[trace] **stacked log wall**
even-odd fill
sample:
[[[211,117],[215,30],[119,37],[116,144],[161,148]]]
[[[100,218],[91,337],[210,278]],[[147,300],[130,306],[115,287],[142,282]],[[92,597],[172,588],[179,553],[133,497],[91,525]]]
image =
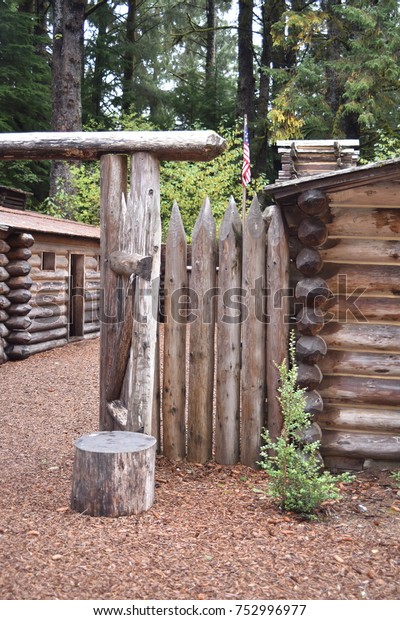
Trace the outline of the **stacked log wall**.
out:
[[[388,467],[400,457],[400,194],[397,181],[385,181],[372,183],[350,189],[330,191],[326,194],[329,204],[327,215],[321,217],[321,230],[326,227],[327,239],[320,238],[306,244],[315,248],[321,261],[318,267],[318,278],[327,285],[329,299],[319,308],[314,307],[300,324],[300,330],[304,335],[321,337],[327,346],[327,353],[317,361],[321,376],[318,390],[323,400],[323,409],[315,417],[322,430],[322,452],[326,465],[332,469],[359,469],[372,460],[387,463]],[[292,253],[301,259],[297,233],[306,227],[298,206],[288,207],[288,215],[292,228]],[[292,269],[292,283],[299,297],[299,282],[304,276],[304,260],[297,260],[303,275]],[[305,287],[300,285],[300,296]],[[319,233],[314,225],[314,235]]]
[[[84,331],[85,338],[98,336],[100,328],[100,314],[99,310],[100,300],[100,264],[99,255],[100,247],[94,253],[85,255],[85,279],[84,300],[85,308]]]

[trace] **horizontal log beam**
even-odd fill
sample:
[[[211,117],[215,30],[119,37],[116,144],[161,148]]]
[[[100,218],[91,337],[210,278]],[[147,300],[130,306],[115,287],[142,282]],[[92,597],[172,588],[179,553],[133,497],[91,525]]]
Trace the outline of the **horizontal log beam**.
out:
[[[377,405],[397,407],[400,400],[400,382],[395,380],[365,377],[343,376],[332,376],[324,377],[319,387],[319,391],[324,400],[325,405],[329,400],[331,405],[338,402],[345,403],[352,403],[365,404],[373,407]]]
[[[99,159],[101,155],[109,153],[120,154],[129,154],[135,152],[147,152],[151,153],[161,160],[200,161],[209,161],[224,151],[226,144],[225,140],[213,131],[116,131],[110,132],[45,132],[23,133],[6,133],[0,134],[0,159],[11,160],[53,159],[60,160],[94,160]]]
[[[400,434],[400,409],[396,410],[381,408],[376,408],[356,407],[341,405],[327,405],[323,412],[317,416],[317,421],[322,429],[333,430],[353,430],[371,432],[381,432],[396,433]]]
[[[387,460],[400,460],[400,440],[398,436],[390,435],[341,432],[333,431],[324,431],[322,436],[321,449],[323,456],[328,455],[341,455],[354,458],[369,458]]]
[[[330,350],[327,354],[319,363],[320,368],[324,375],[362,375],[374,377],[398,377],[400,381],[400,355],[392,353],[380,352],[350,351]]]

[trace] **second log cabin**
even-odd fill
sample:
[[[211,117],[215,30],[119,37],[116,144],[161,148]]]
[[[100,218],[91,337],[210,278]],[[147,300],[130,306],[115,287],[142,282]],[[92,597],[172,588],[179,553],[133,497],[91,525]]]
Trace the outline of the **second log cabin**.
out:
[[[22,360],[30,355],[63,345],[73,340],[93,337],[99,335],[100,267],[100,231],[96,227],[52,217],[29,211],[20,211],[0,206],[0,364],[8,360]]]
[[[361,469],[371,462],[393,467],[400,462],[400,158],[383,162],[297,178],[268,186],[265,191],[280,206],[288,231],[291,261],[291,312],[297,335],[297,358],[299,369],[299,384],[306,389],[307,405],[314,421],[322,430],[322,453],[326,466],[334,470]]]

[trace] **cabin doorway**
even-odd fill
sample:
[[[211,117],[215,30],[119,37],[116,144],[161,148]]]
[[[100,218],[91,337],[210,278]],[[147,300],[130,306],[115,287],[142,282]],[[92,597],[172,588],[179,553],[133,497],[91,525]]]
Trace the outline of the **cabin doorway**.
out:
[[[85,256],[82,254],[70,254],[70,272],[69,307],[69,338],[75,338],[84,337],[84,323],[85,319],[84,312],[85,264]]]

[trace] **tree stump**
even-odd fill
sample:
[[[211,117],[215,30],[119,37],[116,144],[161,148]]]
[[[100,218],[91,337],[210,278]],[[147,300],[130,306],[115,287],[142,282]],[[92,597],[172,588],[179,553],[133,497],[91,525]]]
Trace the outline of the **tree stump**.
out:
[[[81,436],[75,443],[71,506],[73,510],[93,516],[104,516],[115,517],[124,515],[137,514],[150,509],[154,500],[154,489],[156,438],[140,433],[121,431],[104,431]]]

